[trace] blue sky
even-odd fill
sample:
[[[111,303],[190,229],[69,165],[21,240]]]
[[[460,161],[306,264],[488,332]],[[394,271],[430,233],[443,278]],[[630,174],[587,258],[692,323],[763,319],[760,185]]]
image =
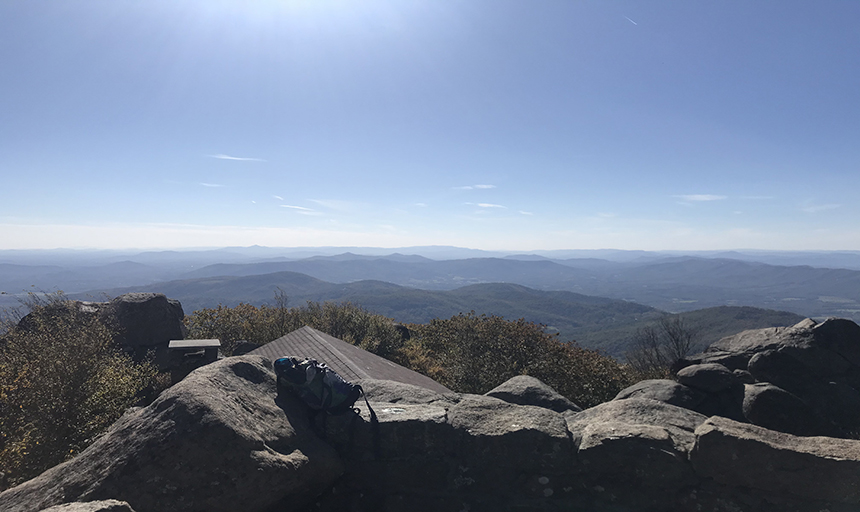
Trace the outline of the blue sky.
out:
[[[860,29],[860,1],[527,1],[523,0],[257,1],[34,2],[9,0],[0,3],[0,248],[155,248],[241,245],[397,247],[432,244],[508,250],[613,248],[626,249],[860,249]]]

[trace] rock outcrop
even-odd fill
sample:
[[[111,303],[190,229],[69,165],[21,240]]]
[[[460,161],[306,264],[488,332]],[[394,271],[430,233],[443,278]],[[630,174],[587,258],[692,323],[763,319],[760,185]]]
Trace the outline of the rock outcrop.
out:
[[[676,381],[665,380],[643,381],[620,392],[616,399],[646,397],[687,408],[709,416],[719,416],[753,424],[786,433],[804,436],[854,437],[860,430],[860,326],[847,319],[828,319],[820,323],[807,319],[792,327],[751,330],[719,340],[702,353],[688,359],[677,373]]]
[[[97,308],[101,319],[117,330],[118,343],[132,352],[136,360],[144,359],[149,351],[156,351],[156,356],[159,360],[166,357],[168,341],[176,339],[184,339],[185,329],[183,322],[184,314],[180,301],[167,298],[164,294],[150,293],[128,293],[117,297],[106,303],[85,303]]]
[[[648,381],[626,391],[615,400],[580,412],[559,400],[554,391],[532,378],[516,377],[486,395],[444,393],[390,381],[360,380],[379,420],[374,422],[363,401],[357,404],[359,413],[313,419],[304,405],[289,394],[279,395],[270,361],[260,356],[230,357],[197,370],[147,407],[131,411],[78,457],[0,495],[0,511],[33,512],[64,503],[117,499],[138,512],[179,511],[317,512],[360,511],[519,510],[731,512],[821,511],[846,512],[860,509],[860,440],[794,435],[751,424],[770,422],[804,435],[822,428],[815,419],[823,408],[787,389],[797,376],[779,376],[781,383],[753,382],[775,366],[754,364],[759,353],[795,358],[786,365],[798,372],[796,353],[809,355],[802,367],[820,378],[834,353],[845,363],[826,371],[850,387],[855,345],[860,346],[860,338],[850,339],[852,327],[824,322],[761,334],[745,333],[716,351],[707,351],[679,373],[679,381]],[[722,408],[742,415],[742,421],[696,411]],[[825,426],[837,426],[838,415]]]
[[[164,294],[152,293],[127,293],[106,302],[72,301],[68,303],[75,309],[75,313],[95,316],[114,332],[114,341],[138,361],[149,358],[151,354],[155,354],[155,361],[162,369],[169,365],[168,344],[170,340],[183,339],[186,331],[183,321],[184,313],[179,301],[167,298]],[[67,303],[51,304],[46,305],[48,315],[68,315]],[[23,317],[18,324],[19,328],[27,330],[34,328],[34,319],[32,313]]]
[[[119,499],[128,502],[137,512],[164,511],[212,511],[263,510],[285,498],[291,498],[294,511],[307,499],[324,490],[341,474],[343,467],[335,451],[315,435],[306,421],[295,421],[306,416],[304,404],[289,395],[276,399],[276,384],[271,362],[260,357],[246,356],[242,358],[230,358],[202,368],[166,391],[151,405],[126,414],[103,436],[75,458],[51,469],[31,480],[0,494],[0,510],[7,512],[36,511],[65,502]]]

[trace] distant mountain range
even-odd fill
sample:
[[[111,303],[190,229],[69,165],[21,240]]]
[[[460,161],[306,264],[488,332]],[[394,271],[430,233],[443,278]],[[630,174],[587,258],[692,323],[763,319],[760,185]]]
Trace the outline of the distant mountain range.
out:
[[[440,261],[399,255],[372,258],[342,255],[335,257],[317,257],[300,260],[236,264],[215,264],[184,274],[190,278],[260,275],[286,271],[302,273],[330,283],[348,283],[363,280],[377,280],[424,290],[451,290],[472,284],[504,282],[542,290],[564,291],[636,302],[670,312],[680,312],[725,305],[748,306],[787,311],[814,317],[839,316],[860,319],[860,271],[802,266],[781,266],[727,259],[713,259],[685,256],[633,262],[615,262],[591,258],[565,260],[497,258],[476,258]]]
[[[405,248],[397,252],[366,248],[309,248],[287,249],[251,247],[190,251],[168,251],[139,253],[68,251],[0,251],[0,292],[0,306],[15,305],[14,295],[29,290],[61,290],[99,299],[102,292],[112,295],[131,290],[155,290],[181,300],[187,312],[217,304],[262,303],[271,300],[277,287],[283,288],[295,305],[308,300],[349,300],[404,322],[418,322],[472,310],[544,323],[567,337],[617,353],[612,345],[629,334],[631,327],[665,312],[710,311],[697,314],[705,324],[707,315],[724,319],[730,326],[744,323],[731,315],[743,309],[717,310],[723,306],[743,306],[783,311],[814,317],[837,316],[860,319],[860,252],[751,252],[678,254],[637,251],[540,251],[527,254],[495,253],[448,247]],[[818,263],[822,265],[774,265],[771,261]],[[751,315],[775,323],[771,313]]]
[[[132,291],[150,291],[163,293],[180,301],[188,312],[221,304],[231,307],[243,302],[257,305],[271,303],[277,291],[286,293],[292,306],[302,305],[307,301],[351,302],[404,323],[424,323],[436,318],[447,318],[460,313],[470,313],[496,315],[511,319],[521,318],[546,325],[548,332],[556,332],[564,341],[575,340],[584,346],[598,349],[617,357],[622,356],[636,330],[657,320],[665,313],[654,308],[627,301],[590,296],[564,291],[544,291],[507,283],[475,284],[451,290],[424,290],[373,280],[337,284],[320,280],[301,273],[288,272],[243,276],[223,276],[174,281],[141,287],[108,290],[106,294],[113,296]],[[722,337],[745,329],[794,324],[805,318],[792,313],[747,307],[724,307],[685,313],[683,319],[689,326],[700,330],[703,343],[708,344]]]

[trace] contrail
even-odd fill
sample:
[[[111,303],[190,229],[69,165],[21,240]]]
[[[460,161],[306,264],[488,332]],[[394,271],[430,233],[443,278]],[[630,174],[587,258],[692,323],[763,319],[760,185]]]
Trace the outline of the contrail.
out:
[[[638,26],[638,23],[637,23],[628,17],[626,16],[623,17],[633,24]]]

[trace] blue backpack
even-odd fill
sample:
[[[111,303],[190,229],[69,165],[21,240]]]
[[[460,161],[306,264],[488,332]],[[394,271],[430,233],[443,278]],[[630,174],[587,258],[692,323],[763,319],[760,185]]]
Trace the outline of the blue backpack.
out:
[[[314,413],[322,412],[333,415],[340,415],[354,410],[353,406],[360,396],[364,396],[365,401],[370,412],[372,421],[376,421],[376,416],[369,403],[360,385],[350,383],[344,379],[336,372],[325,364],[309,358],[300,359],[293,357],[281,357],[274,362],[274,367],[277,377],[279,388],[287,388],[303,400]]]

